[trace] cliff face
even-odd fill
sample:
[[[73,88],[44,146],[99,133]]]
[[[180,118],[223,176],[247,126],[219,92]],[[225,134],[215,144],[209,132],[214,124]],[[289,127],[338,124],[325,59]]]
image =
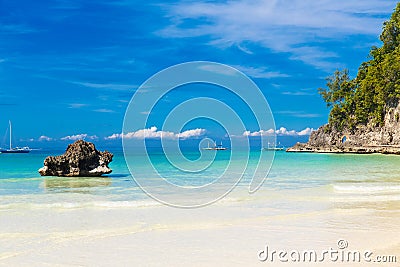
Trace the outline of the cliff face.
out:
[[[316,131],[312,132],[308,142],[304,144],[298,143],[293,147],[286,150],[289,152],[309,152],[332,153],[377,153],[400,154],[400,104],[396,107],[387,109],[384,118],[384,127],[377,127],[371,124],[364,125],[360,125],[353,130],[345,129],[338,131],[326,125],[322,126]]]
[[[390,19],[383,24],[383,30],[380,36],[382,47],[372,47],[369,54],[368,60],[360,65],[357,75],[354,79],[350,79],[348,70],[336,70],[334,74],[327,78],[326,88],[319,88],[318,91],[330,109],[329,124],[321,127],[315,132],[311,134],[309,141],[305,144],[297,144],[287,151],[343,152],[372,153],[391,153],[400,154],[400,125],[399,120],[400,112],[400,4],[398,2]]]

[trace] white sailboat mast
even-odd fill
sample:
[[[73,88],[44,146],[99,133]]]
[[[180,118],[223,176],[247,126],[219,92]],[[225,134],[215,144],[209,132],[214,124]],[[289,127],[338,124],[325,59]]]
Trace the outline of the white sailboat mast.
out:
[[[10,129],[10,150],[12,150],[12,124],[10,119],[9,123]]]

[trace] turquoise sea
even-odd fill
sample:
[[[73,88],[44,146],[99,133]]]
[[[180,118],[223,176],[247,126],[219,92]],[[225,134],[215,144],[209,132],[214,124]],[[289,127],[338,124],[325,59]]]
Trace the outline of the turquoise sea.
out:
[[[246,172],[241,182],[226,196],[218,201],[200,208],[174,208],[157,202],[144,193],[130,176],[122,151],[110,149],[114,154],[114,160],[110,166],[113,170],[112,174],[99,178],[76,178],[40,177],[37,172],[47,155],[57,155],[63,151],[33,151],[29,154],[12,155],[0,154],[0,266],[215,266],[216,261],[220,266],[277,266],[271,262],[259,262],[257,254],[268,245],[271,250],[300,251],[313,249],[319,252],[330,248],[337,249],[341,243],[349,246],[347,251],[374,251],[373,260],[380,255],[398,256],[400,251],[399,237],[400,213],[400,156],[384,155],[318,154],[276,152],[270,172],[262,187],[255,193],[249,194],[250,174]],[[171,182],[188,188],[210,183],[230,164],[234,167],[227,174],[226,178],[238,178],[240,174],[237,169],[246,159],[246,153],[240,152],[236,158],[230,161],[230,151],[217,151],[215,159],[206,171],[198,173],[177,171],[175,167],[170,165],[160,150],[148,152],[153,165]],[[168,192],[145,164],[145,155],[133,154],[128,156],[128,162],[134,162],[140,176],[147,181],[151,192],[160,192],[176,203],[187,203],[187,199],[198,200],[202,195]],[[198,151],[184,151],[185,155],[195,167],[207,166],[208,156],[200,159]],[[251,151],[248,166],[251,170],[256,164],[260,151]],[[185,159],[171,154],[175,166],[185,166]],[[329,261],[310,264],[317,266],[336,266],[338,263]],[[214,196],[221,187],[209,187],[210,195]],[[342,266],[365,266],[361,263],[353,264],[344,262]],[[296,261],[296,266],[310,266],[309,262],[302,264]],[[393,264],[378,266],[398,266]]]
[[[349,203],[356,203],[366,206],[385,204],[387,206],[398,206],[400,199],[400,156],[384,155],[319,154],[297,153],[276,152],[272,167],[267,179],[263,185],[263,190],[252,195],[246,193],[250,180],[246,175],[238,185],[238,188],[244,188],[241,199],[252,198],[262,198],[265,190],[269,192],[291,194],[295,195],[302,190],[307,193],[309,189],[316,194],[329,195],[335,198],[334,204],[345,205]],[[159,204],[144,194],[132,179],[126,165],[122,151],[113,151],[114,159],[110,166],[113,170],[112,174],[99,178],[76,178],[42,177],[36,172],[43,165],[43,161],[47,155],[55,155],[60,153],[49,151],[34,151],[29,154],[0,154],[0,210],[20,208],[24,209],[57,208],[104,207],[131,207],[153,205]],[[176,172],[173,167],[169,166],[161,152],[153,152],[150,156],[154,164],[177,183],[186,184],[201,184],[212,182],[213,178],[209,173],[193,175],[189,173]],[[229,160],[228,152],[220,151],[215,159],[216,169],[223,169]],[[252,150],[249,165],[256,164],[255,160],[260,152]],[[196,158],[197,152],[189,152],[186,156]],[[239,199],[231,198],[229,194],[223,201],[234,201]],[[133,155],[135,161],[140,161],[143,156]],[[141,174],[146,176],[145,172]]]

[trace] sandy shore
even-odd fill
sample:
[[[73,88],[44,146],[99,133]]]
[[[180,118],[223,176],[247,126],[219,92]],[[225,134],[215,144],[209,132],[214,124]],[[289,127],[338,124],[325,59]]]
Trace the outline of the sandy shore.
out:
[[[337,241],[343,239],[347,241],[349,250],[370,250],[379,255],[395,255],[400,262],[400,210],[397,203],[387,203],[383,208],[369,207],[363,203],[350,207],[337,202],[333,196],[328,194],[320,195],[317,190],[301,190],[276,193],[266,188],[253,196],[233,195],[228,199],[201,209],[179,209],[158,205],[143,207],[114,207],[54,208],[2,210],[0,214],[0,265],[7,266],[197,266],[285,266],[289,263],[281,263],[277,260],[262,262],[258,259],[258,254],[267,244],[270,250],[315,250],[319,252],[331,248],[338,249]],[[313,266],[334,266],[338,264],[326,261],[321,263],[313,263]],[[341,266],[363,266],[362,263],[340,263]],[[309,262],[304,263],[294,263],[294,266],[310,266]],[[381,264],[372,266],[397,266],[393,264]]]

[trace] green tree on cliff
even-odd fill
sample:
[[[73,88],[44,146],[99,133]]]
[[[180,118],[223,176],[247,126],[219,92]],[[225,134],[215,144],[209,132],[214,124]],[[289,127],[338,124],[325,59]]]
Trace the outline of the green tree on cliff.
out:
[[[329,117],[329,125],[339,130],[345,127],[352,129],[359,124],[373,123],[377,126],[382,126],[384,122],[384,116],[387,108],[397,106],[400,99],[400,3],[398,3],[396,8],[390,19],[384,23],[383,30],[380,39],[383,43],[382,47],[373,47],[370,52],[369,56],[370,60],[361,64],[356,79],[350,79],[347,70],[337,71],[331,76],[327,78],[327,88],[322,88],[318,89],[319,93],[327,104],[331,109]]]

